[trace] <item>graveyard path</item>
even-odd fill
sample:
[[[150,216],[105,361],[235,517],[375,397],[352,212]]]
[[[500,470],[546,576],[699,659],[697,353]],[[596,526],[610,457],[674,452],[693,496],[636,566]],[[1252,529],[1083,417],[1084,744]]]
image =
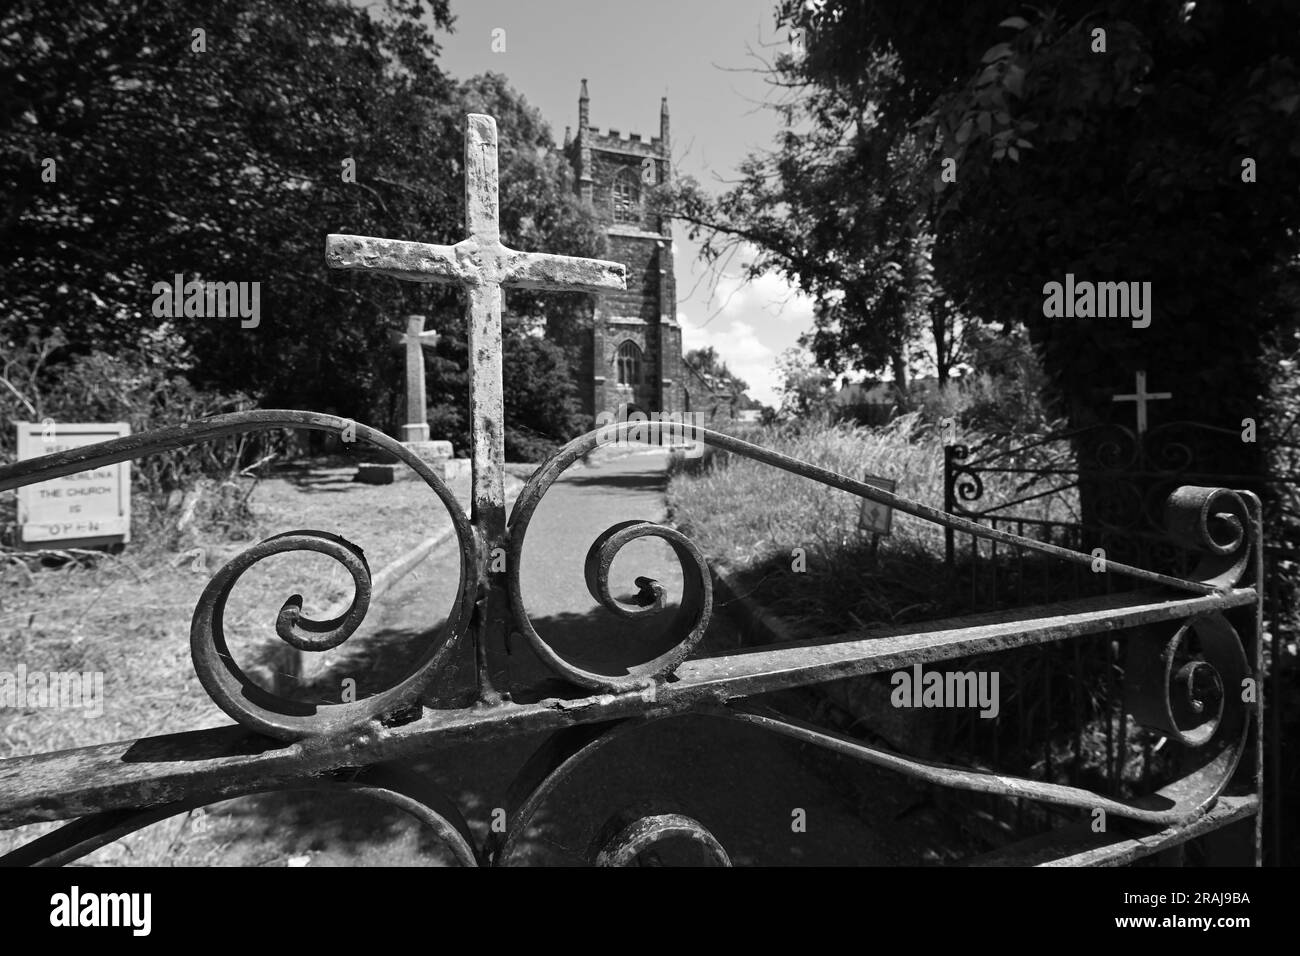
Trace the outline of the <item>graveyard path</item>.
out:
[[[897,776],[842,760],[787,739],[716,717],[689,716],[653,722],[581,769],[547,801],[514,862],[555,865],[580,864],[596,832],[617,812],[635,805],[652,812],[683,811],[709,826],[738,865],[887,865],[933,861],[951,841],[928,811],[916,812],[924,793]],[[659,451],[608,458],[570,469],[542,499],[526,536],[521,571],[523,591],[533,625],[547,639],[598,640],[605,645],[622,639],[627,624],[596,604],[585,588],[582,565],[591,542],[610,525],[633,518],[665,521],[666,453]],[[447,859],[404,813],[359,798],[280,793],[217,809],[208,840],[225,842],[221,862],[270,865],[438,865]],[[435,639],[458,577],[458,556],[449,542],[397,584],[371,612],[375,619],[368,650],[326,679],[376,670],[386,685],[427,640]],[[480,843],[486,842],[492,820],[517,770],[544,738],[529,736],[443,750],[418,764],[460,807]],[[682,578],[668,546],[655,538],[631,542],[615,560],[610,590],[630,596],[637,574],[657,578],[675,598]],[[737,633],[717,607],[701,654],[738,646]]]
[[[925,847],[939,842],[919,821],[892,818],[917,803],[920,795],[891,775],[835,760],[797,743],[718,718],[686,717],[657,722],[565,785],[539,819],[539,831],[521,851],[526,861],[557,864],[576,861],[575,855],[612,812],[656,794],[699,818],[716,833],[738,864],[783,865],[810,863],[856,865],[922,862]],[[666,451],[658,450],[596,460],[585,468],[572,468],[546,493],[530,524],[524,547],[520,581],[530,616],[539,633],[558,644],[560,633],[611,643],[610,622],[627,627],[598,605],[586,589],[582,563],[593,540],[609,526],[632,518],[665,522]],[[448,751],[425,768],[464,809],[476,834],[485,835],[515,771],[544,738],[528,737]],[[673,597],[680,594],[681,573],[669,547],[655,538],[633,541],[615,558],[610,588],[624,598],[634,593],[633,578],[641,574],[659,580]],[[442,552],[397,588],[385,602],[384,628],[418,631],[429,582],[454,579],[454,555]],[[730,622],[716,610],[702,654],[737,645],[740,638]],[[795,810],[805,810],[807,832],[794,832]]]

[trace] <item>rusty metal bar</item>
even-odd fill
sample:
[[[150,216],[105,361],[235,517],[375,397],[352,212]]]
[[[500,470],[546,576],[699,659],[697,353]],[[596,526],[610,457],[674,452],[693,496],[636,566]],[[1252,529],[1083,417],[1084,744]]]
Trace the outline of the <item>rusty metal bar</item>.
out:
[[[1090,821],[1071,825],[962,862],[961,866],[980,867],[1028,866],[1123,866],[1213,832],[1230,824],[1259,814],[1260,800],[1254,795],[1220,797],[1213,808],[1196,820],[1167,827],[1152,834],[1115,827],[1103,834],[1094,833]]]
[[[1170,696],[1172,649],[1192,630],[1227,687],[1262,674],[1262,560],[1259,499],[1215,488],[1180,487],[1170,497],[1165,523],[1171,540],[1203,555],[1197,569],[1185,578],[1108,560],[1108,570],[1165,590],[1114,594],[1109,573],[1104,596],[999,612],[999,543],[1015,549],[1018,593],[1023,595],[1025,550],[1064,561],[1079,575],[1092,556],[1054,543],[1052,527],[1071,525],[992,513],[1060,490],[1056,488],[976,513],[961,506],[982,496],[981,472],[1057,474],[1055,469],[987,468],[964,446],[946,446],[942,511],[728,435],[693,427],[693,439],[944,526],[946,562],[953,566],[956,532],[970,534],[972,603],[979,604],[984,541],[989,541],[988,591],[993,612],[912,625],[873,628],[687,660],[709,623],[712,581],[702,552],[679,530],[649,522],[625,521],[601,534],[586,557],[591,594],[616,616],[639,617],[665,610],[662,592],[644,604],[620,603],[609,594],[608,571],[619,548],[637,537],[658,537],[670,543],[684,574],[683,596],[670,623],[674,643],[641,661],[620,661],[608,674],[557,652],[531,626],[520,589],[519,565],[529,521],[545,493],[566,469],[599,445],[632,439],[636,422],[598,429],[569,443],[533,473],[507,522],[505,509],[501,313],[504,287],[597,292],[625,287],[625,268],[617,263],[514,251],[500,243],[497,129],[491,116],[469,115],[465,127],[465,239],[452,246],[352,236],[328,236],[326,264],[414,281],[459,284],[465,293],[469,347],[472,507],[468,518],[442,482],[407,448],[367,426],[310,412],[262,411],[226,415],[0,467],[0,491],[234,433],[292,426],[349,433],[406,461],[446,505],[459,541],[461,579],[447,634],[400,683],[359,703],[319,706],[283,699],[253,684],[232,661],[221,626],[226,596],[244,571],[266,556],[296,549],[328,554],[351,572],[356,593],[347,611],[330,621],[309,621],[293,598],[282,609],[276,632],[295,648],[317,651],[344,642],[365,616],[371,585],[369,567],[357,546],[324,532],[300,531],[263,540],[232,559],[210,580],[192,619],[191,646],[197,675],[213,700],[242,725],[0,761],[0,827],[81,817],[5,858],[11,862],[68,862],[114,838],[174,813],[242,794],[304,787],[350,786],[402,806],[434,829],[463,863],[485,862],[454,805],[419,779],[406,779],[391,763],[470,741],[554,731],[517,779],[509,804],[519,812],[490,856],[499,863],[549,792],[590,755],[657,719],[695,712],[736,720],[938,785],[1065,808],[1096,809],[1148,824],[1181,824],[1186,834],[1211,814],[1243,751],[1250,724],[1263,706],[1227,706],[1188,729],[1177,724],[1191,703]],[[1129,712],[1122,709],[1115,741],[1113,631],[1172,622],[1184,624],[1164,648],[1126,646],[1125,679],[1135,685],[1132,712],[1144,725],[1164,727],[1193,752],[1195,769],[1156,793],[1129,802],[1068,786],[918,760],[738,702],[745,697],[815,683],[1065,641],[1073,644],[1102,633],[1107,660],[1108,784],[1120,797]],[[689,837],[721,864],[730,858],[702,822],[683,812],[660,812],[624,819],[591,850],[597,863],[633,864],[663,838]],[[554,672],[580,688],[564,696],[519,704],[512,696],[506,643],[517,633]],[[462,710],[430,709],[428,692],[444,660],[467,634],[474,640],[479,704]],[[1045,775],[1052,777],[1052,666],[1044,655]],[[1255,606],[1252,655],[1225,617],[1227,610]],[[1256,792],[1264,786],[1262,733],[1256,719]],[[1045,541],[1024,537],[1025,522],[1047,529]],[[1012,455],[1066,436],[1057,436],[1000,454]],[[1024,732],[1024,680],[1016,689]],[[1236,586],[1249,565],[1254,587]],[[1137,442],[1131,464],[1148,452]]]
[[[1055,642],[1149,623],[1168,622],[1249,605],[1257,598],[1253,589],[1234,589],[1221,594],[1190,598],[1130,591],[1108,600],[1093,598],[1011,613],[983,614],[925,624],[879,628],[818,640],[787,643],[683,662],[673,682],[648,689],[569,700],[549,699],[526,705],[508,703],[455,711],[427,711],[421,720],[395,727],[375,725],[355,734],[281,744],[239,727],[176,734],[0,761],[0,828],[84,815],[110,809],[150,806],[202,794],[214,798],[244,789],[253,781],[274,785],[340,768],[411,757],[456,744],[637,716],[665,716],[764,692],[1012,648]]]

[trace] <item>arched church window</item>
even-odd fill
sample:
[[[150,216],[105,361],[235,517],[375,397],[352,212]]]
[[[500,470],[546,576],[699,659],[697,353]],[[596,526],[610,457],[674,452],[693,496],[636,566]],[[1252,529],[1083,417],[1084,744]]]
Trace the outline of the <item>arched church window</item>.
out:
[[[640,209],[640,186],[638,177],[633,170],[626,169],[619,172],[614,179],[612,190],[613,196],[613,218],[615,222],[639,222],[641,218]]]
[[[616,363],[617,367],[617,380],[620,385],[640,385],[642,381],[642,351],[635,343],[629,340],[623,343],[618,350]]]

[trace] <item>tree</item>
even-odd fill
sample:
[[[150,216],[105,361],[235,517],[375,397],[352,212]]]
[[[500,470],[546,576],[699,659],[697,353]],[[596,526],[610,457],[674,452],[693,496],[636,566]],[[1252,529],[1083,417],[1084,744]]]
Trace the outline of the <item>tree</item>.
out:
[[[800,68],[819,83],[833,84],[856,72],[847,59],[887,48],[897,56],[905,82],[881,109],[916,127],[929,144],[927,171],[935,188],[936,274],[970,310],[984,318],[1025,322],[1072,424],[1131,423],[1131,408],[1112,404],[1112,394],[1132,391],[1135,370],[1146,370],[1154,386],[1175,396],[1160,412],[1165,419],[1193,419],[1231,427],[1258,410],[1267,370],[1260,351],[1287,314],[1279,292],[1294,268],[1300,212],[1300,125],[1286,122],[1300,107],[1295,44],[1300,14],[1294,5],[1267,0],[1245,3],[1064,3],[1026,19],[1015,5],[990,1],[964,5],[960,16],[941,15],[937,4],[827,2],[818,13],[790,3],[782,11],[795,22],[819,15],[822,23]],[[1069,273],[1083,279],[1149,281],[1155,303],[1149,327],[1120,318],[1061,320],[1044,316],[1044,285]],[[1238,472],[1262,468],[1258,445],[1227,442],[1197,449],[1200,468]],[[1107,494],[1096,487],[1084,500],[1085,517]],[[956,182],[946,183],[939,174],[945,159],[954,160]],[[1270,175],[1245,182],[1246,158]]]
[[[687,351],[684,360],[706,376],[711,376],[724,383],[738,398],[749,389],[748,383],[731,372],[724,361],[712,345]]]
[[[113,0],[55,15],[46,3],[22,0],[0,10],[0,228],[0,341],[8,346],[61,329],[67,342],[46,367],[49,375],[77,354],[137,346],[146,331],[170,320],[152,314],[153,284],[174,279],[259,282],[261,318],[256,327],[242,328],[238,319],[183,319],[174,323],[200,360],[187,374],[200,387],[250,393],[265,405],[313,408],[392,427],[400,423],[401,364],[388,335],[408,313],[427,313],[442,333],[441,354],[453,354],[465,332],[457,290],[328,271],[322,252],[324,235],[339,232],[453,243],[463,238],[462,126],[464,112],[482,109],[497,115],[502,135],[502,238],[519,247],[582,255],[599,254],[601,237],[564,185],[565,167],[540,116],[498,76],[455,83],[440,70],[436,32],[451,27],[447,0],[395,0],[364,6],[328,0],[205,0],[183,6]],[[582,297],[510,292],[508,309],[531,318],[579,313]],[[554,395],[532,394],[530,404],[565,403],[563,380]],[[468,401],[462,376],[456,402]]]
[[[982,320],[1024,325],[1042,353],[1055,395],[1072,426],[1114,422],[1132,427],[1132,409],[1110,399],[1133,389],[1135,371],[1146,369],[1152,388],[1174,393],[1158,415],[1230,426],[1258,412],[1267,370],[1260,351],[1287,314],[1279,289],[1294,271],[1300,225],[1300,83],[1294,38],[1300,30],[1300,8],[1280,0],[1161,2],[1067,0],[1042,11],[1005,0],[978,0],[955,7],[932,0],[782,0],[777,24],[804,31],[806,54],[777,60],[777,79],[805,95],[800,115],[812,128],[786,140],[770,166],[749,165],[742,183],[716,204],[724,226],[762,245],[810,290],[846,281],[840,325],[818,327],[826,351],[876,361],[907,336],[920,273],[906,256],[928,234],[935,280],[961,311]],[[1069,274],[1088,281],[1150,282],[1155,306],[1149,326],[1123,317],[1061,320],[1044,316],[1044,286]],[[1261,446],[1227,442],[1196,449],[1200,467],[1237,473],[1262,468]],[[1085,521],[1109,504],[1105,487],[1086,487]],[[802,169],[793,162],[803,147],[816,148]],[[833,173],[839,194],[814,188]]]
[[[780,381],[777,390],[781,398],[779,413],[784,416],[800,419],[827,417],[834,395],[832,387],[834,378],[815,365],[811,355],[800,349],[792,348],[784,351],[778,358],[777,365]]]
[[[0,14],[7,109],[0,123],[0,178],[11,198],[0,228],[0,259],[9,264],[0,287],[0,317],[6,334],[63,328],[72,352],[130,344],[166,319],[152,314],[153,284],[173,278],[260,282],[261,322],[245,330],[235,321],[187,319],[177,324],[202,360],[191,375],[202,384],[254,392],[274,404],[329,405],[357,418],[372,412],[386,347],[385,318],[405,312],[397,298],[372,288],[368,299],[336,296],[321,255],[323,233],[349,219],[367,233],[383,219],[428,234],[427,212],[455,205],[443,183],[404,184],[421,141],[439,133],[419,126],[429,101],[448,100],[452,86],[435,64],[436,42],[420,17],[443,29],[451,22],[445,1],[389,3],[372,12],[324,0],[205,0],[182,7],[118,0],[54,13],[48,4],[24,0]],[[355,184],[344,182],[345,159],[360,171]]]
[[[917,198],[926,184],[916,174],[924,162],[924,149],[913,128],[877,113],[873,101],[893,80],[894,66],[887,56],[874,59],[853,82],[819,85],[801,78],[795,60],[785,55],[770,70],[770,82],[793,97],[777,105],[784,125],[776,149],[751,155],[742,164],[739,184],[716,200],[706,195],[695,181],[685,176],[659,198],[665,212],[685,223],[692,238],[703,238],[702,256],[712,264],[749,253],[743,269],[750,279],[771,271],[783,276],[817,301],[815,332],[801,341],[831,372],[891,370],[900,392],[906,393],[909,365],[919,343],[929,334],[935,371],[942,382],[960,360],[955,346],[958,309],[950,305],[935,281],[930,256],[934,237],[926,231],[927,200]]]

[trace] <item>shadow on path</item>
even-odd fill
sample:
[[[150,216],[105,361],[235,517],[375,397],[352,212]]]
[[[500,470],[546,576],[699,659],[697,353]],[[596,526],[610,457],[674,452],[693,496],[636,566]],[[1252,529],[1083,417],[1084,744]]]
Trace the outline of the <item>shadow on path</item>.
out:
[[[630,811],[687,813],[712,830],[738,865],[878,865],[925,862],[925,848],[940,839],[923,821],[898,817],[918,801],[918,789],[898,776],[820,753],[809,760],[809,747],[722,718],[688,715],[651,722],[577,770],[546,803],[511,862],[533,865],[586,865],[594,842],[614,816]],[[446,864],[450,857],[401,812],[370,800],[312,793],[247,798],[248,809],[231,810],[233,822],[273,860],[310,854],[314,865],[335,863]],[[502,807],[513,776],[546,735],[529,735],[445,748],[409,765],[428,775],[459,805],[481,845],[489,835],[494,808]],[[441,631],[437,626],[417,636],[394,628],[377,632],[306,689],[318,699],[334,697],[344,672],[355,678],[363,695],[376,692],[400,679],[423,647]],[[617,632],[627,623],[599,607],[586,614],[560,614],[535,620],[539,633],[565,633],[568,639],[635,639]],[[551,677],[530,652],[512,662],[531,687],[518,698],[584,693]],[[473,670],[466,647],[459,674],[440,681],[440,697],[452,690],[472,698]],[[709,630],[709,646],[736,646],[730,623],[723,617]],[[823,773],[827,759],[836,764],[834,774]],[[864,789],[874,794],[868,805],[859,798]]]
[[[667,486],[667,479],[665,474],[635,474],[606,473],[588,474],[576,473],[565,478],[566,483],[578,487],[592,487],[599,486],[632,490],[651,491],[664,491]]]

